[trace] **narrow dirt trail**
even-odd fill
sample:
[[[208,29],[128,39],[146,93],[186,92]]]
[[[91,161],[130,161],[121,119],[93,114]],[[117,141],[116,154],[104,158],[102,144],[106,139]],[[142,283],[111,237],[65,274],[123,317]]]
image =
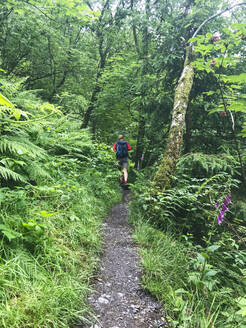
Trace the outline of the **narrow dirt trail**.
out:
[[[140,285],[141,273],[139,268],[140,264],[137,247],[133,242],[131,236],[131,229],[128,224],[128,205],[129,191],[124,190],[123,193],[123,198],[122,202],[114,207],[108,219],[104,225],[104,241],[103,254],[101,260],[101,268],[98,274],[94,287],[94,291],[89,298],[89,303],[92,308],[96,318],[91,324],[84,327],[88,328],[154,328],[169,327],[164,321],[160,304],[149,295],[144,292]]]

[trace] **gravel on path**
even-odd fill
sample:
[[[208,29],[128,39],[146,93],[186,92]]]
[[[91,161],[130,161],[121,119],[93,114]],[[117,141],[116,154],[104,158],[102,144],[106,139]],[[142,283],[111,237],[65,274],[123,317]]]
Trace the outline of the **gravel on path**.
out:
[[[169,323],[165,321],[160,304],[150,295],[145,292],[141,287],[140,280],[141,280],[140,261],[138,250],[131,237],[131,229],[128,223],[128,209],[129,191],[123,189],[123,198],[121,203],[117,205],[112,209],[111,214],[104,225],[104,240],[103,251],[101,259],[101,267],[94,284],[94,291],[89,297],[89,304],[94,312],[95,318],[91,319],[91,323],[76,327],[93,328],[166,328],[170,327]]]

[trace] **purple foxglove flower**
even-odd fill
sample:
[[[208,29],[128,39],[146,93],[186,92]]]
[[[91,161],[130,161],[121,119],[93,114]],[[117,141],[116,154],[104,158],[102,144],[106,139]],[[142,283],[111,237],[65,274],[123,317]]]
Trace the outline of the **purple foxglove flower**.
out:
[[[229,204],[231,201],[228,195],[227,196],[224,201],[224,204]]]
[[[222,206],[222,209],[223,213],[227,211],[228,211],[228,209],[226,205],[225,206],[225,202]]]
[[[142,154],[141,159],[142,162],[144,159],[144,154]]]
[[[216,210],[218,208],[220,204],[218,203],[220,202],[216,202],[215,204]]]
[[[224,213],[222,210],[218,213],[220,214],[217,216],[217,221],[219,225],[222,223],[224,215]]]
[[[217,217],[217,221],[219,225],[221,224],[223,219],[221,218],[220,213]]]
[[[222,206],[220,212],[219,210],[219,215],[217,217],[217,221],[219,225],[222,223],[225,212],[229,211],[228,210],[228,206],[227,208],[228,205],[231,201],[230,196],[231,198],[231,193],[228,193],[225,198]],[[216,210],[219,206],[219,202],[216,202],[215,206],[216,208]]]

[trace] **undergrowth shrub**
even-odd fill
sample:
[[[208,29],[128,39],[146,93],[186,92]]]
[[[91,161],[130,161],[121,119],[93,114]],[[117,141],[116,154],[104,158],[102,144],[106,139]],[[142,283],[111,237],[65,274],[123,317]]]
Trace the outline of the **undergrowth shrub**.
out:
[[[19,185],[21,186],[27,183],[37,184],[41,179],[52,179],[45,165],[48,158],[48,154],[44,148],[39,146],[35,141],[34,135],[42,133],[45,125],[48,123],[47,118],[53,116],[53,120],[57,118],[60,113],[52,104],[46,103],[37,98],[33,92],[23,90],[23,83],[25,79],[14,79],[10,82],[4,78],[1,78],[0,90],[12,100],[0,104],[0,117],[2,122],[1,126],[0,153],[0,185],[9,187]]]
[[[119,199],[119,194],[111,177],[115,174],[114,168],[106,163],[104,167],[109,172],[98,175],[97,168],[90,168],[78,159],[64,156],[52,157],[49,162],[49,167],[54,167],[53,176],[55,183],[44,184],[35,186],[31,185],[11,189],[7,188],[1,190],[0,232],[1,240],[1,262],[0,277],[1,283],[0,300],[1,304],[0,317],[1,327],[68,327],[73,320],[85,321],[85,315],[88,310],[87,303],[88,283],[96,267],[101,244],[100,233],[102,218],[106,213],[113,202]],[[99,194],[103,188],[105,193]],[[95,180],[97,185],[94,191]],[[96,151],[93,157],[97,157]]]
[[[232,327],[243,327],[245,320],[243,316],[246,287],[245,280],[245,239],[246,235],[245,220],[242,214],[237,207],[239,205],[236,199],[240,182],[232,176],[237,171],[229,171],[222,165],[210,170],[206,168],[202,174],[198,169],[194,171],[195,177],[191,176],[194,163],[187,163],[188,169],[183,168],[178,170],[171,189],[164,192],[157,191],[150,185],[146,185],[146,177],[143,172],[138,172],[136,183],[132,186],[133,194],[133,200],[131,204],[131,221],[135,226],[135,237],[142,249],[141,254],[144,273],[142,281],[144,286],[155,295],[163,303],[166,314],[171,326],[184,328],[211,327],[227,328]],[[237,213],[241,213],[238,217]]]
[[[79,129],[79,123],[61,115],[52,105],[43,102],[36,97],[35,93],[22,91],[22,80],[5,85],[5,95],[11,98],[16,107],[1,109],[0,116],[4,123],[1,130],[0,153],[0,175],[1,179],[0,200],[0,326],[4,328],[35,328],[58,328],[71,326],[72,322],[86,322],[88,309],[87,298],[90,280],[97,265],[101,246],[100,232],[103,218],[113,203],[119,200],[120,194],[116,183],[117,177],[116,165],[111,152],[106,145],[93,143],[89,132]]]
[[[208,179],[189,178],[187,175],[175,180],[173,188],[163,192],[158,192],[140,181],[146,181],[140,174],[140,178],[133,188],[138,196],[137,205],[139,211],[139,207],[143,214],[143,218],[148,220],[155,226],[160,229],[165,230],[168,225],[169,228],[177,229],[182,233],[188,233],[192,234],[198,243],[203,243],[203,237],[208,235],[214,229],[214,237],[215,241],[218,230],[217,218],[220,209],[216,208],[216,203],[223,203],[224,199],[231,189],[238,187],[238,181],[226,173],[220,173]],[[227,217],[231,217],[231,213],[227,213]]]

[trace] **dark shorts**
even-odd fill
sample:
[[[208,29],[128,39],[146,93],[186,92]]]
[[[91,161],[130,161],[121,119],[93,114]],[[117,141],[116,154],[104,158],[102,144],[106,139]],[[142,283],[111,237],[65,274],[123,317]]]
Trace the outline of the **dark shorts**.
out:
[[[118,163],[119,169],[121,169],[126,168],[127,170],[128,166],[128,157],[125,157],[120,159],[119,158]]]

